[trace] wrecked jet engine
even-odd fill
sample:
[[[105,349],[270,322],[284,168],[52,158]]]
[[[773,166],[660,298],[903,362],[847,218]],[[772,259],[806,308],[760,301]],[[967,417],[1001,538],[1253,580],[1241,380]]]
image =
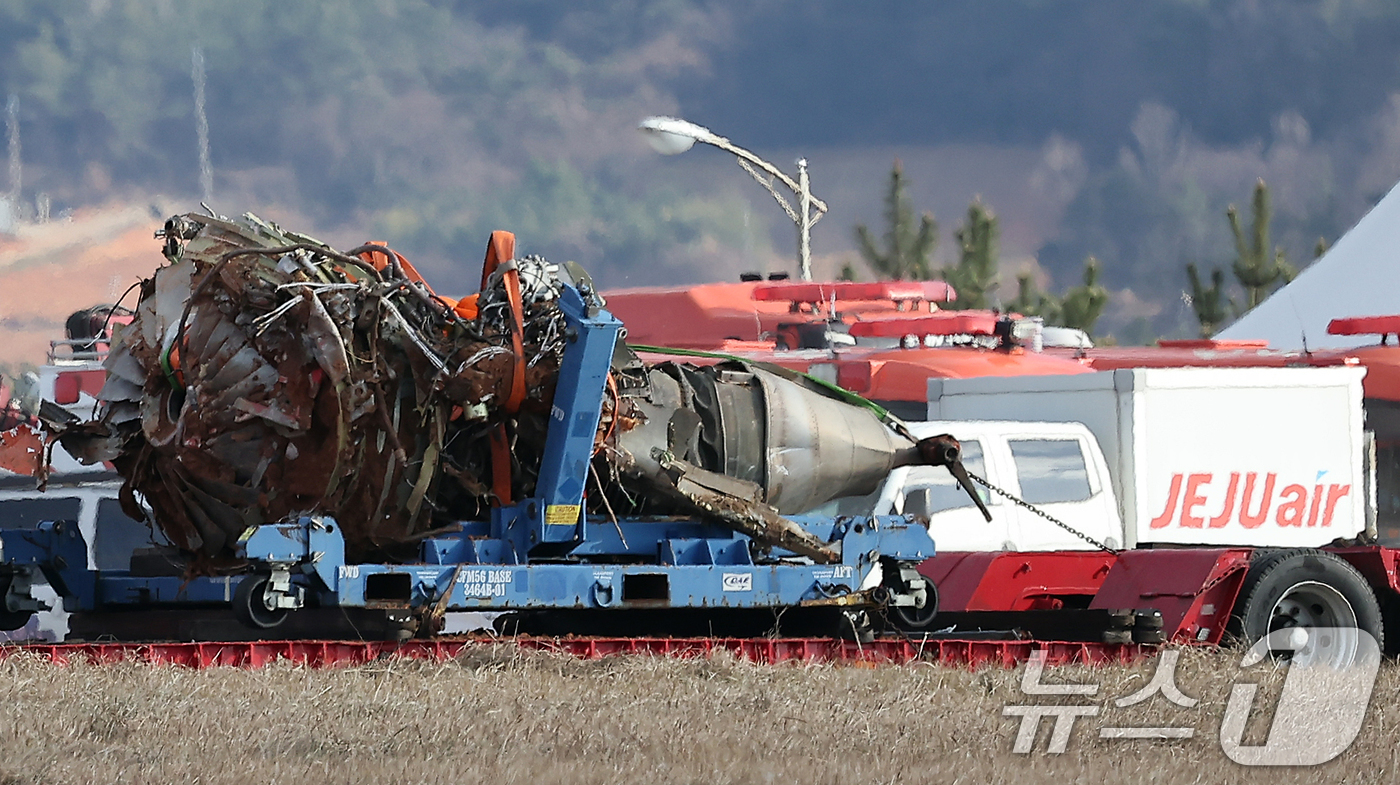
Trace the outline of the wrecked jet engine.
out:
[[[872,408],[849,404],[818,382],[786,369],[748,362],[730,361],[703,367],[669,362],[646,368],[635,362],[613,370],[624,386],[615,408],[625,426],[604,446],[610,457],[608,465],[624,486],[643,485],[664,496],[669,507],[717,519],[750,536],[820,560],[835,560],[829,548],[780,516],[806,512],[841,497],[865,495],[875,490],[892,469],[913,464],[946,465],[977,500],[961,464],[958,443],[947,435],[916,442],[885,424]],[[611,413],[605,401],[604,418]]]
[[[142,283],[133,321],[115,329],[98,417],[89,423],[47,421],[48,429],[81,462],[110,461],[124,479],[121,497],[126,514],[151,521],[185,555],[191,574],[240,570],[234,544],[246,527],[302,514],[332,514],[341,525],[351,560],[411,560],[421,539],[487,513],[492,505],[532,495],[567,330],[556,300],[566,284],[602,305],[585,273],[572,263],[557,267],[537,257],[514,258],[514,236],[497,231],[488,248],[481,293],[458,302],[435,293],[404,257],[377,243],[342,252],[249,215],[237,220],[193,214],[169,218],[162,233],[167,264]],[[615,516],[641,513],[698,515],[823,562],[835,558],[827,546],[784,518],[841,496],[869,493],[893,467],[918,462],[950,466],[969,489],[951,436],[915,443],[895,433],[871,411],[833,398],[817,384],[780,370],[733,362],[707,367],[667,363],[648,368],[620,346],[603,404],[587,502],[590,512]]]

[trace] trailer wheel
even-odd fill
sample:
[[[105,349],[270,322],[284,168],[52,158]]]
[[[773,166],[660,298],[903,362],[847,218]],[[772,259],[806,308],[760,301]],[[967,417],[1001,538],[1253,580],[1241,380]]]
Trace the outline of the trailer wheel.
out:
[[[34,613],[33,611],[9,611],[5,599],[9,592],[12,581],[11,575],[0,579],[0,631],[12,631],[25,627]]]
[[[881,607],[880,615],[885,624],[903,632],[924,632],[932,626],[937,616],[939,603],[937,588],[931,579],[919,574],[915,563],[898,561],[887,557],[881,560],[883,583],[875,590],[884,596],[876,601]],[[896,605],[889,601],[896,598],[913,598],[914,605]],[[922,584],[922,590],[915,589]]]
[[[873,642],[875,630],[869,613],[862,609],[839,610],[835,615],[836,627],[836,635],[837,639],[863,643]]]
[[[1333,554],[1312,549],[1293,549],[1264,554],[1252,564],[1243,584],[1232,621],[1235,633],[1250,645],[1278,629],[1330,627],[1358,628],[1372,635],[1380,649],[1384,649],[1382,615],[1375,594],[1361,575],[1347,562]]]
[[[926,591],[921,595],[922,603],[912,606],[902,606],[896,605],[887,607],[891,620],[899,630],[907,632],[922,632],[931,627],[937,617],[938,607],[937,591],[932,582],[926,580]]]
[[[270,575],[254,573],[247,576],[239,583],[233,597],[233,609],[238,620],[246,626],[259,629],[270,629],[278,626],[287,618],[288,609],[275,607],[273,594],[269,591]]]

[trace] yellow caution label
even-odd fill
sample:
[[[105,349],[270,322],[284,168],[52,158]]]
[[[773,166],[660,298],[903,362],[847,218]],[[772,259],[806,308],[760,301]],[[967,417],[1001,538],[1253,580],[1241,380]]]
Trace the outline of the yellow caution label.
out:
[[[548,525],[576,525],[581,513],[581,505],[547,505],[545,509],[544,523]]]

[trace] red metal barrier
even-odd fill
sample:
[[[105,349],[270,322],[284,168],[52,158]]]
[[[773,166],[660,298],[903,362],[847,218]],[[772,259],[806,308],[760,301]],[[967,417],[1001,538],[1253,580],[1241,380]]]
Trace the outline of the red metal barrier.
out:
[[[651,638],[523,638],[475,639],[412,640],[405,642],[357,641],[309,641],[19,644],[0,646],[0,659],[25,654],[60,664],[82,661],[101,664],[125,661],[177,665],[194,668],[225,667],[257,668],[280,660],[310,667],[350,666],[396,658],[437,661],[448,661],[473,648],[481,648],[496,643],[512,643],[526,650],[559,652],[587,659],[626,654],[700,658],[722,651],[753,662],[904,664],[923,661],[970,667],[1013,667],[1029,658],[1031,651],[1045,649],[1048,664],[1096,664],[1131,663],[1153,652],[1150,646],[1024,641],[984,641],[885,639],[864,643],[815,638],[759,639],[723,638],[685,639]]]

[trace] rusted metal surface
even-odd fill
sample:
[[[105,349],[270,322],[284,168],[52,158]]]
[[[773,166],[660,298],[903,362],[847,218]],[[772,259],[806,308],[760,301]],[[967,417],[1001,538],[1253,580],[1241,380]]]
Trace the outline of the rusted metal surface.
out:
[[[45,440],[40,429],[26,422],[21,422],[0,432],[0,469],[26,475],[41,475],[44,460]]]
[[[351,562],[412,560],[422,538],[486,516],[491,507],[534,494],[560,362],[570,334],[558,299],[568,284],[601,307],[585,271],[571,263],[557,267],[538,257],[514,258],[514,236],[497,231],[488,243],[481,293],[457,302],[437,295],[405,258],[377,242],[342,252],[249,215],[237,220],[188,213],[168,220],[163,231],[165,264],[143,283],[130,323],[113,325],[98,416],[88,423],[41,413],[47,428],[82,463],[110,462],[125,479],[121,499],[128,516],[145,520],[144,503],[169,541],[186,553],[192,575],[240,571],[234,544],[247,527],[313,512],[339,520]],[[831,546],[785,518],[834,498],[867,493],[895,466],[947,458],[947,451],[919,445],[871,411],[788,371],[739,363],[646,366],[624,347],[616,353],[604,397],[586,503],[596,515],[675,514],[703,517],[824,563],[839,558]]]
[[[927,465],[947,467],[950,472],[977,507],[987,522],[991,522],[993,517],[973,485],[971,479],[960,458],[962,452],[960,443],[949,433],[922,439],[918,444],[919,453]]]
[[[532,329],[522,333],[501,308],[508,303],[497,276],[479,298],[480,318],[468,321],[427,287],[405,259],[381,245],[368,245],[343,253],[250,216],[238,221],[189,214],[168,220],[164,233],[167,264],[143,284],[133,323],[118,329],[108,360],[103,413],[96,422],[58,429],[65,448],[87,460],[110,460],[127,481],[122,499],[129,515],[143,517],[132,492],[141,494],[171,542],[192,555],[195,571],[211,572],[237,568],[232,545],[246,527],[308,511],[334,515],[342,525],[351,559],[407,558],[419,539],[489,504],[488,471],[482,464],[486,419],[508,398],[522,409],[547,407],[563,339],[556,310],[544,290],[524,306]],[[514,377],[524,379],[524,393],[510,388]],[[529,364],[516,359],[519,345]]]

